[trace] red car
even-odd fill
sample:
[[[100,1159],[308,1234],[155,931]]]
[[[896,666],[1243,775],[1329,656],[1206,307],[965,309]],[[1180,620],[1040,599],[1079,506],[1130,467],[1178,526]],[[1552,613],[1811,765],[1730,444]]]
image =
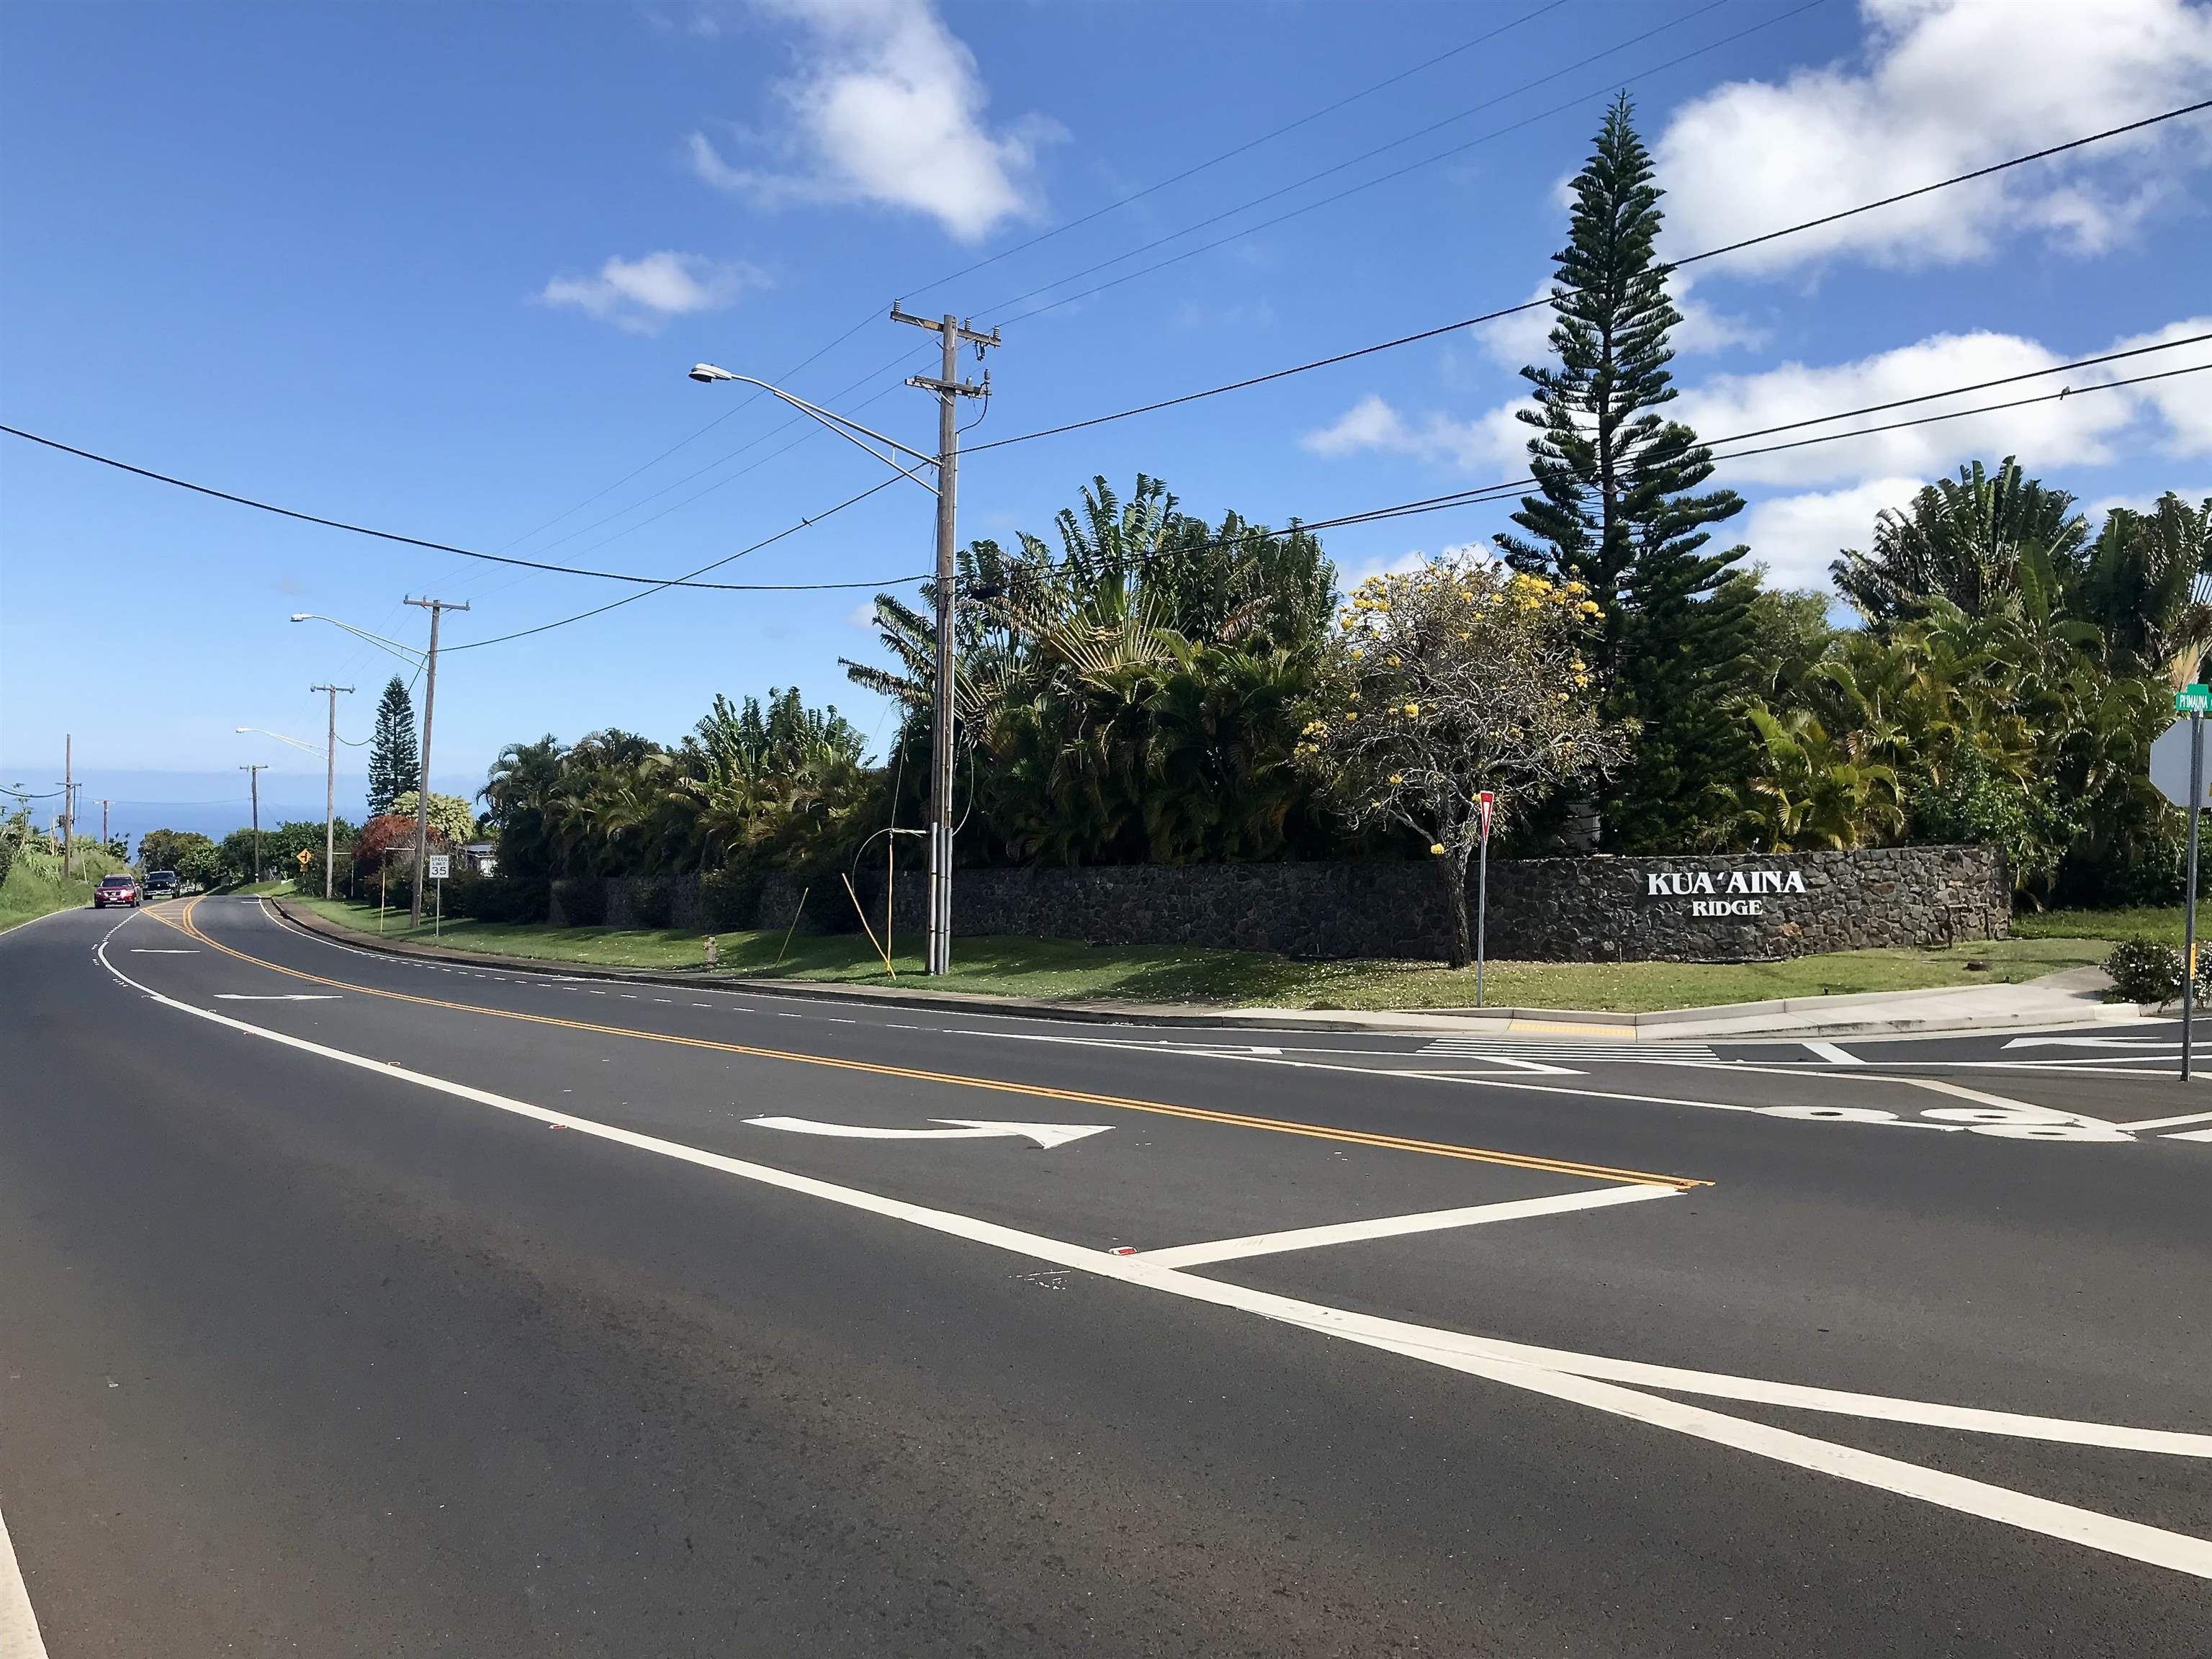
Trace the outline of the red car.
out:
[[[140,905],[141,895],[137,879],[128,875],[111,875],[102,878],[93,896],[94,908],[103,908],[113,904],[123,904],[136,908]]]

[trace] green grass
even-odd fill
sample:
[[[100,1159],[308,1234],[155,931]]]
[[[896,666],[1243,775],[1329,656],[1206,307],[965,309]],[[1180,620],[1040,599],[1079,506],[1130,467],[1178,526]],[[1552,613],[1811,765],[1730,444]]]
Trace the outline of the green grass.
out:
[[[1063,940],[986,937],[956,939],[952,974],[937,981],[921,977],[919,939],[895,954],[900,984],[1058,1000],[1179,1002],[1364,1010],[1464,1007],[1474,1004],[1474,972],[1413,962],[1304,963],[1261,952],[1094,946]],[[1486,999],[1491,1005],[1634,1012],[1808,995],[2017,981],[2103,961],[2112,938],[2077,930],[1929,951],[1873,950],[1747,964],[1491,963],[1486,974]],[[445,923],[441,942],[453,948],[544,961],[677,969],[703,967],[702,937],[678,930],[622,930],[454,921]],[[794,936],[781,965],[781,933],[741,932],[717,935],[720,970],[733,977],[767,976],[884,987],[895,981],[861,935]],[[289,901],[367,933],[377,932],[376,907],[298,897]],[[407,929],[404,908],[386,915],[386,939],[429,941],[431,928]]]
[[[2022,939],[2093,939],[2112,944],[2123,942],[2161,943],[2179,950],[2183,943],[2185,928],[2183,908],[2179,904],[2170,907],[2142,907],[2106,909],[2055,910],[2045,912],[2017,911],[2014,918],[2014,933]],[[2200,924],[2212,919],[2212,908],[2200,907]]]
[[[279,878],[263,882],[240,884],[228,890],[230,895],[239,896],[256,896],[289,895],[294,890],[294,882],[292,878]]]
[[[126,871],[130,866],[96,848],[80,846],[72,855],[73,877],[66,882],[62,879],[60,855],[27,848],[18,848],[3,884],[0,882],[0,932],[55,911],[90,904],[93,889],[102,876]]]

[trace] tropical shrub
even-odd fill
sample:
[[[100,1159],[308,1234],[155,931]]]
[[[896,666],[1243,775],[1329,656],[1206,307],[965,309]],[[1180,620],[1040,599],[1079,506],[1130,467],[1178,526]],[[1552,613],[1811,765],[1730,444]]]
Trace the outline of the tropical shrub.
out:
[[[2181,996],[2184,985],[2184,962],[2179,953],[2168,946],[2146,942],[2130,942],[2118,945],[2103,963],[2122,1000],[2144,1005],[2164,1004]]]

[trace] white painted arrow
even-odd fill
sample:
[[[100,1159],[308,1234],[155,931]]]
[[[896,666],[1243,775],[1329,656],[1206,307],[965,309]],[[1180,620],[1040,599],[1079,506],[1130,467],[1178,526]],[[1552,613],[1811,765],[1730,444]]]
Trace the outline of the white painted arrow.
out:
[[[2007,1049],[2040,1047],[2080,1047],[2094,1048],[2136,1048],[2179,1047],[2179,1039],[2139,1038],[2082,1036],[2079,1037],[2024,1037],[2009,1040],[2004,1046]]]
[[[1088,1126],[967,1120],[931,1120],[954,1127],[929,1129],[884,1127],[825,1122],[789,1116],[763,1116],[744,1121],[750,1125],[800,1133],[852,1139],[922,1140],[1018,1137],[1030,1139],[1045,1149],[1105,1132],[1112,1126]]]

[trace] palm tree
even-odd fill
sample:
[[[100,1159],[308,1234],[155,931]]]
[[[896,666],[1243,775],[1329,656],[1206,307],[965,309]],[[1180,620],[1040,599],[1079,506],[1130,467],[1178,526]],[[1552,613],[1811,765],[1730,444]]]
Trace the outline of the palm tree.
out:
[[[2022,556],[2032,550],[2040,552],[2064,584],[2081,571],[2088,538],[2087,520],[2074,510],[2074,497],[2024,476],[2015,459],[2008,456],[1993,476],[1978,461],[1961,468],[1957,480],[1941,479],[1923,488],[1904,513],[1887,508],[1878,517],[1870,554],[1847,549],[1831,568],[1838,591],[1871,622],[1881,626],[1909,615],[1930,599],[1942,598],[1969,615],[1978,615],[2016,586]]]
[[[2188,682],[2212,640],[2212,496],[2193,510],[2175,492],[2166,492],[2147,514],[2124,508],[2112,511],[2088,555],[2077,599],[2081,613],[2102,629],[2115,670],[2165,680],[2177,687]]]

